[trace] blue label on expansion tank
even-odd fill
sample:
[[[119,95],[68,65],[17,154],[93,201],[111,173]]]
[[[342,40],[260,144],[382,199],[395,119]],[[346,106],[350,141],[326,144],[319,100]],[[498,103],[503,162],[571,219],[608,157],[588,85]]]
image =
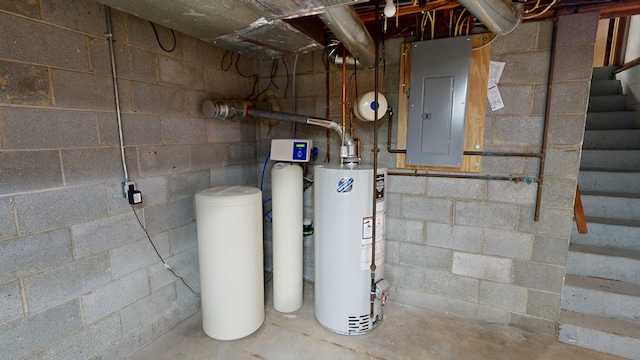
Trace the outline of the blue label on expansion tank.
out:
[[[339,180],[337,187],[337,192],[340,193],[346,193],[351,191],[353,186],[354,180],[353,178],[349,177],[343,177],[343,178]]]

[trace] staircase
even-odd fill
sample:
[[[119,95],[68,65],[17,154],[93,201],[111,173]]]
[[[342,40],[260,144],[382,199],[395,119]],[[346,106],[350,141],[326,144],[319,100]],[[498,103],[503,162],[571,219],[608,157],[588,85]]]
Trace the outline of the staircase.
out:
[[[612,72],[616,67],[601,67],[593,71],[582,156],[578,181],[589,234],[579,234],[575,225],[571,237],[561,307],[559,331],[559,341],[633,359],[640,359],[640,129],[634,126],[635,112],[625,110],[626,97],[622,95],[620,82],[614,79]]]

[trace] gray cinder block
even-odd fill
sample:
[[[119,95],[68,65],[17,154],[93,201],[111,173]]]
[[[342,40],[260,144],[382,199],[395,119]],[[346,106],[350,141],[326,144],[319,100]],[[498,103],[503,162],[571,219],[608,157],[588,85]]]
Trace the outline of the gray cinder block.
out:
[[[435,247],[412,244],[402,243],[400,245],[400,263],[408,264],[435,270],[448,271],[451,269],[451,251],[447,249],[443,249]]]
[[[487,281],[482,281],[480,285],[479,296],[479,303],[492,307],[499,308],[518,313],[524,313],[527,305],[527,289],[523,287]]]
[[[84,328],[77,333],[57,343],[43,351],[40,357],[43,360],[56,360],[60,359],[75,360],[81,360],[99,357],[100,354],[121,339],[122,333],[120,322],[119,314],[113,314],[107,318],[89,326]]]
[[[16,227],[14,223],[13,210],[12,199],[9,197],[0,198],[0,239],[7,238],[16,235],[17,231]]]
[[[537,317],[552,320],[558,319],[560,308],[561,294],[539,291],[528,289],[528,296],[526,314]]]
[[[0,17],[0,21],[6,29],[12,29],[11,36],[3,36],[0,40],[0,54],[11,54],[12,59],[31,63],[40,64],[69,69],[88,70],[88,58],[85,35],[52,26],[3,13]],[[34,34],[38,34],[39,46],[33,46]]]
[[[26,233],[40,231],[83,222],[105,216],[107,211],[104,185],[77,187],[16,196],[15,201],[18,218],[18,222],[21,232]]]
[[[71,241],[68,229],[59,229],[57,230],[20,237],[0,242],[0,283],[12,280],[25,275],[51,267],[69,260],[72,258],[71,249]]]
[[[420,196],[402,195],[402,216],[410,219],[423,220],[431,222],[450,224],[452,216],[451,213],[453,202],[449,200],[429,198],[425,196]]]
[[[193,198],[186,198],[177,201],[169,202],[156,206],[145,209],[145,224],[148,231],[153,234],[187,224],[195,219],[194,202]]]
[[[506,181],[490,181],[488,187],[488,201],[505,202],[521,204],[531,204],[535,203],[537,188],[537,184],[535,183],[516,182]]]
[[[513,313],[509,313],[509,318],[508,325],[530,332],[541,335],[556,338],[556,321],[539,318],[530,316]]]
[[[457,250],[479,253],[481,250],[483,238],[483,232],[482,228],[462,226],[454,226],[443,224],[429,223],[427,226],[427,236],[426,241],[427,245]]]
[[[168,174],[176,172],[186,171],[190,169],[189,158],[189,145],[160,145],[156,146],[142,147],[138,148],[138,154],[140,170],[140,175],[145,177],[155,175],[159,175]]]
[[[113,147],[109,148],[83,149],[63,150],[61,153],[66,185],[70,186],[117,181],[122,179],[122,167],[120,161],[120,152],[118,148]]]
[[[416,243],[420,244],[424,243],[424,221],[409,220],[386,217],[386,238],[402,242]]]
[[[132,212],[126,213],[72,226],[71,228],[73,236],[74,250],[74,254],[79,257],[91,254],[94,254],[126,244],[143,236],[143,232]]]
[[[122,276],[138,269],[144,267],[160,260],[146,237],[142,239],[111,250],[111,255],[112,271],[115,278]]]
[[[20,286],[18,281],[14,281],[0,285],[0,309],[3,309],[0,313],[0,326],[4,324],[15,320],[22,316],[23,316],[23,311],[20,292]]]
[[[3,350],[3,358],[10,359],[19,359],[24,357],[59,339],[63,338],[72,332],[82,327],[82,318],[80,314],[80,307],[77,300],[73,300],[25,318],[0,328],[0,346]]]
[[[480,279],[489,280],[505,283],[510,283],[511,279],[511,270],[513,261],[510,259],[491,256],[454,252],[453,256],[452,271],[453,274],[467,276]]]
[[[486,181],[482,180],[468,179],[458,179],[436,178],[428,178],[428,195],[432,196],[453,198],[462,199],[475,199],[482,200],[485,198],[486,190]]]
[[[427,270],[425,278],[425,288],[426,292],[449,299],[455,299],[470,302],[478,302],[478,298],[479,280],[467,277],[454,275],[448,272],[433,271]]]
[[[198,191],[208,189],[210,182],[210,171],[200,171],[196,172],[190,172],[167,175],[167,183],[169,199],[171,201],[186,198],[193,198]]]
[[[123,332],[126,334],[134,333],[138,328],[148,326],[160,318],[164,314],[171,311],[175,313],[177,300],[176,292],[174,286],[167,286],[154,292],[121,310]]]
[[[560,293],[563,285],[565,271],[564,267],[530,262],[522,261],[515,261],[513,268],[513,284],[539,290]]]
[[[418,290],[422,290],[424,286],[424,270],[419,268],[399,265],[394,266],[394,286],[410,289]]]
[[[458,201],[455,206],[456,218],[456,224],[460,225],[464,225],[510,229],[515,229],[518,218],[518,206],[514,205],[488,202],[466,202]]]
[[[193,249],[197,248],[197,241],[196,226],[194,222],[190,224],[186,225],[169,231],[169,238],[171,249],[172,254],[177,254],[187,250]]]
[[[448,300],[447,313],[468,319],[476,320],[494,324],[505,324],[507,321],[509,313],[504,310],[473,303],[451,299]]]
[[[395,177],[390,177],[387,182],[387,186],[386,190],[391,193],[412,194],[427,194],[427,187],[428,179],[424,177],[415,177],[397,176]]]
[[[149,294],[149,283],[146,269],[141,269],[116,280],[81,297],[84,319],[86,323],[92,323],[136,301]]]
[[[185,101],[183,94],[184,90],[175,87],[171,87],[147,83],[133,81],[131,85],[132,86],[134,105],[134,111],[145,113],[165,115],[186,115]]]
[[[167,117],[162,120],[162,129],[163,139],[165,143],[207,143],[207,120],[198,118],[182,117]]]
[[[3,144],[5,148],[14,149],[39,149],[93,147],[99,145],[95,114],[84,112],[68,110],[40,109],[36,108],[4,108],[5,115],[4,134]]]
[[[501,256],[516,259],[522,259],[527,260],[531,258],[533,243],[533,235],[519,232],[494,229],[486,229],[483,250],[483,254]]]
[[[52,98],[49,85],[47,68],[32,65],[15,63],[12,62],[0,61],[0,71],[3,75],[4,80],[3,85],[3,93],[8,95],[2,98],[1,103],[6,104],[30,105],[41,106],[52,106]]]
[[[82,259],[62,265],[23,279],[23,284],[30,313],[36,312],[51,306],[78,296],[84,292],[97,288],[112,280],[109,253],[105,252],[98,255]]]
[[[204,89],[204,69],[202,65],[183,61],[173,58],[165,56],[158,56],[158,69],[159,79],[161,83],[180,86],[195,89]]]
[[[3,193],[7,194],[32,191],[47,188],[53,188],[63,186],[62,173],[59,151],[32,151],[4,152],[0,151],[0,161],[3,165],[2,177],[0,177],[0,187]]]

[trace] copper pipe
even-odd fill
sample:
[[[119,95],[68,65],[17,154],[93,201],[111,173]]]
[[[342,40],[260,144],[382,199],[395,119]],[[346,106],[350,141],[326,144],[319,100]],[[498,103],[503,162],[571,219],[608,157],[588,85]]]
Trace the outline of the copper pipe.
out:
[[[393,121],[393,112],[391,108],[390,107],[388,118],[388,126],[387,147],[387,151],[390,153],[396,153],[394,154],[402,153],[406,153],[406,149],[392,149],[391,146],[392,127]]]
[[[558,21],[555,17],[552,35],[552,44],[550,56],[550,66],[548,75],[548,79],[544,118],[543,129],[543,135],[541,147],[541,153],[538,178],[539,178],[536,196],[534,221],[539,221],[540,213],[541,201],[544,179],[544,169],[546,157],[546,152],[550,113],[552,91],[552,87],[554,71],[554,65],[556,53],[556,46]]]
[[[543,153],[533,153],[501,152],[493,152],[473,151],[464,151],[462,154],[472,156],[489,156],[520,157],[534,157],[541,158]]]
[[[372,230],[370,276],[371,280],[370,299],[370,318],[373,318],[374,312],[374,304],[376,296],[376,285],[375,281],[376,263],[376,243],[377,233],[376,229],[377,219],[377,191],[378,151],[378,116],[379,106],[375,106],[374,111],[374,117],[373,126],[374,130],[373,139],[373,156],[372,197]],[[379,2],[376,1],[376,15],[374,25],[375,64],[379,64],[379,44],[378,40],[379,20]],[[379,65],[374,68],[374,103],[379,104],[378,96],[379,84]]]
[[[341,81],[342,93],[341,97],[342,105],[342,112],[341,121],[343,132],[344,133],[346,129],[346,123],[347,101],[347,88],[346,81],[347,65],[344,61],[341,68],[342,74]],[[343,46],[342,53],[343,57],[345,57],[347,53],[345,48]]]
[[[326,114],[325,118],[330,120],[330,67],[328,62],[324,62],[325,68],[325,85],[326,95],[325,93],[326,101],[326,111],[325,109]],[[330,129],[327,129],[326,134],[326,162],[330,162],[330,147],[331,133]]]
[[[500,176],[464,174],[454,174],[432,173],[419,173],[416,169],[412,172],[388,172],[388,175],[393,176],[400,176],[423,177],[453,178],[464,179],[469,179],[492,180],[499,180],[530,183],[533,182],[538,182],[539,178],[520,176]]]

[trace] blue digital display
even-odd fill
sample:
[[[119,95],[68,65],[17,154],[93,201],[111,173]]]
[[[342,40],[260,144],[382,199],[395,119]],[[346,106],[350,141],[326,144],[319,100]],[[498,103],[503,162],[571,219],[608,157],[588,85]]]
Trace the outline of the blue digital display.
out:
[[[308,161],[307,156],[307,146],[308,146],[307,142],[295,142],[294,140],[293,147],[293,160],[302,161]]]

